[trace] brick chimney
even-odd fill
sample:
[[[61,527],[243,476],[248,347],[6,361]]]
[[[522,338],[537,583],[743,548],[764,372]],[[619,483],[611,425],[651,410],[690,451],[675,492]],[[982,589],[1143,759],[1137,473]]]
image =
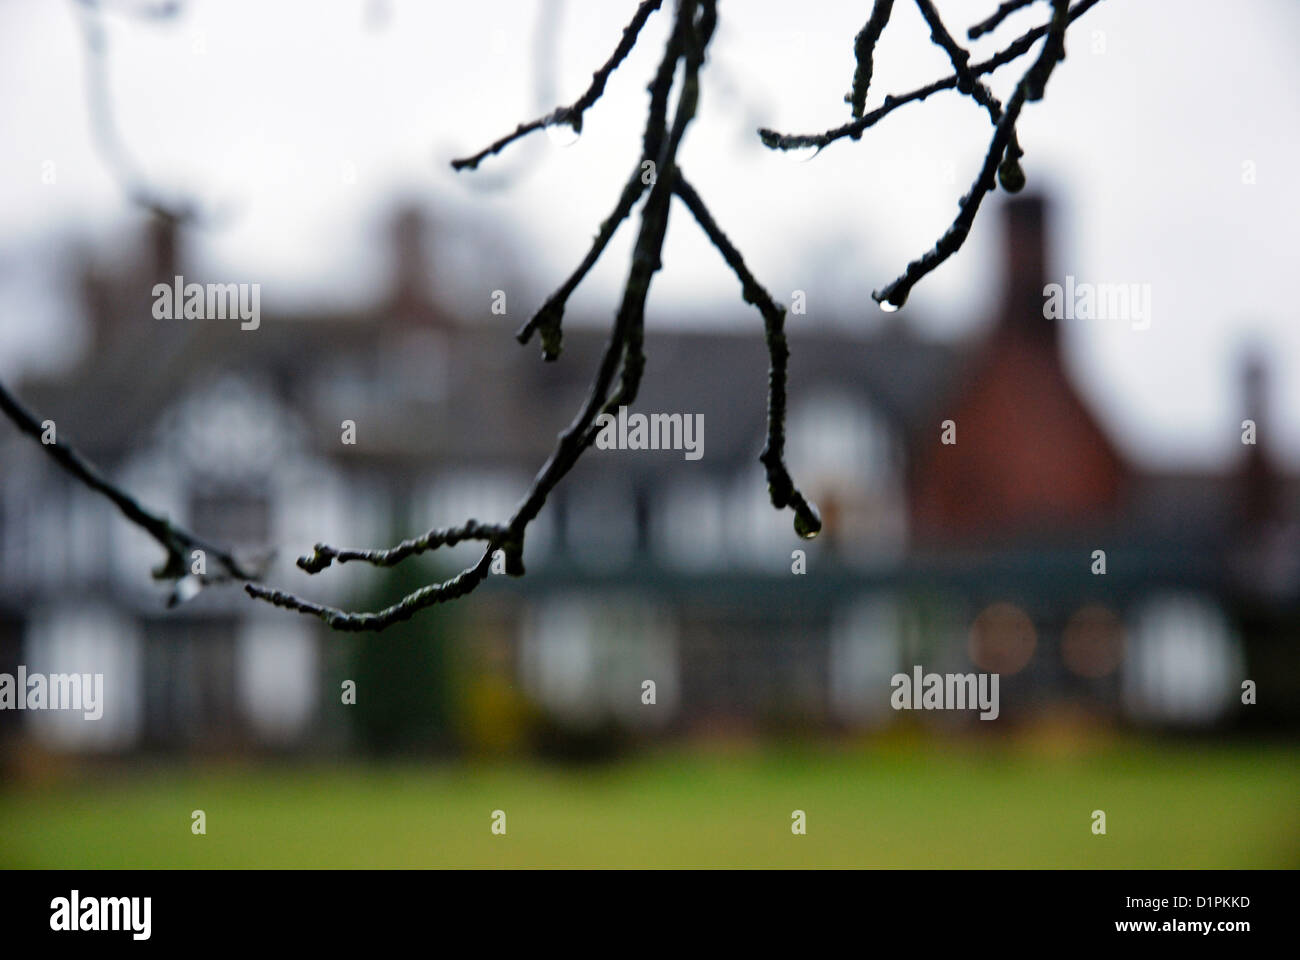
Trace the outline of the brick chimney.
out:
[[[153,215],[144,220],[132,248],[133,262],[121,267],[114,256],[103,260],[89,250],[84,251],[78,270],[85,314],[89,323],[92,351],[102,351],[129,343],[143,330],[156,337],[162,331],[183,329],[179,324],[162,324],[153,317],[153,288],[161,282],[172,288],[176,274],[183,274],[183,237],[176,221],[168,217]]]
[[[1279,501],[1278,477],[1272,463],[1265,435],[1270,426],[1267,404],[1267,379],[1265,362],[1261,353],[1253,350],[1246,354],[1241,366],[1241,375],[1243,410],[1241,420],[1252,419],[1256,426],[1255,443],[1246,445],[1246,453],[1241,470],[1241,493],[1239,503],[1242,524],[1252,531],[1257,531],[1276,518]]]
[[[1006,332],[1047,338],[1054,346],[1057,332],[1057,321],[1044,317],[1044,287],[1048,282],[1047,218],[1050,212],[1048,202],[1041,195],[1022,195],[1010,199],[1002,206],[1003,224],[1003,267],[1004,273],[1000,322]]]
[[[433,316],[432,299],[431,267],[427,240],[428,224],[426,216],[420,208],[412,204],[403,204],[394,212],[388,228],[391,265],[389,299],[393,312],[408,320],[427,320]]]
[[[179,228],[175,219],[164,216],[151,216],[147,222],[145,240],[146,246],[145,267],[148,272],[149,287],[156,283],[172,284],[176,275],[180,274],[180,245]]]

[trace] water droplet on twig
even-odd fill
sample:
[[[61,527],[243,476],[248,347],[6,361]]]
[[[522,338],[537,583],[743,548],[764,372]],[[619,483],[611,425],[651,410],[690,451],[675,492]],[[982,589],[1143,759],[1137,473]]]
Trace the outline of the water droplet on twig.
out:
[[[814,539],[822,529],[822,522],[817,510],[812,504],[805,504],[795,510],[794,527],[796,534],[804,539]]]

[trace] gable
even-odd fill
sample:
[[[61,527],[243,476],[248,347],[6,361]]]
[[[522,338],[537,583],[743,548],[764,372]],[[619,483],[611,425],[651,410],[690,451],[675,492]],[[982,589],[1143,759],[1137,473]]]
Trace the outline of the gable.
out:
[[[920,537],[940,538],[989,530],[1007,534],[1062,525],[1094,524],[1112,518],[1120,508],[1127,470],[1113,446],[1067,380],[1055,353],[1030,342],[999,338],[984,353],[974,375],[951,408],[940,416],[956,422],[956,444],[941,444],[939,423],[932,424],[917,445],[918,468],[913,478],[914,527]]]

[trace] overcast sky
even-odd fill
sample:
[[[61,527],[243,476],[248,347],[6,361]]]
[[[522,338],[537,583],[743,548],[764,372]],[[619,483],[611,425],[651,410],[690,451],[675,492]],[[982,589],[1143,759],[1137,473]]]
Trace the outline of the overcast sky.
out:
[[[427,202],[456,248],[440,279],[485,312],[495,287],[525,290],[510,307],[522,315],[577,263],[637,159],[649,78],[658,58],[669,15],[657,12],[571,146],[539,133],[471,172],[455,174],[446,163],[581,92],[635,8],[634,0],[484,0],[468,4],[439,0],[190,0],[177,18],[156,22],[107,13],[109,91],[123,142],[152,182],[233,212],[226,223],[202,233],[195,252],[209,279],[262,283],[264,303],[366,298],[383,267],[372,238],[375,222],[399,195]],[[1092,283],[1150,283],[1153,315],[1148,331],[1117,320],[1066,322],[1067,363],[1091,403],[1128,452],[1149,464],[1209,465],[1239,453],[1239,359],[1243,346],[1257,343],[1271,361],[1273,420],[1261,426],[1291,462],[1300,465],[1300,336],[1294,287],[1300,251],[1300,67],[1294,53],[1300,8],[1293,0],[1105,0],[1071,29],[1066,62],[1053,74],[1045,101],[1027,106],[1019,126],[1029,184],[1052,193],[1059,229],[1052,272]],[[782,300],[807,290],[810,324],[876,325],[883,319],[870,296],[940,236],[979,166],[989,134],[987,119],[971,102],[949,91],[897,112],[856,142],[846,140],[803,162],[763,149],[754,128],[813,133],[845,121],[854,37],[869,3],[723,0],[698,114],[680,153],[681,164],[764,283]],[[114,245],[137,218],[94,146],[87,106],[81,6],[53,0],[0,0],[0,298],[0,373],[57,358],[73,343],[53,254],[73,237]],[[651,322],[759,323],[739,303],[737,283],[684,216],[675,219],[651,297]],[[919,285],[901,316],[930,336],[961,336],[988,317],[997,278],[997,218],[989,205],[962,252]],[[913,5],[901,1],[877,51],[871,104],[950,72]],[[633,232],[625,228],[571,306],[598,321],[611,315]],[[1039,3],[974,47],[979,60],[1046,15]],[[956,33],[997,6],[994,0],[939,3]],[[1000,70],[993,87],[1004,97],[1028,60]]]

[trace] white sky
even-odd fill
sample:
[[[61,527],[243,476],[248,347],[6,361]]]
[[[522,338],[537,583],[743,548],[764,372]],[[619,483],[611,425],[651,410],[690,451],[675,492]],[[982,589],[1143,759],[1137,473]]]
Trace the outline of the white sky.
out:
[[[178,19],[157,23],[107,15],[112,98],[124,143],[154,182],[237,210],[229,225],[203,233],[196,254],[212,278],[262,283],[265,301],[365,299],[383,267],[372,233],[376,219],[399,195],[425,200],[464,247],[441,279],[486,311],[493,288],[524,291],[510,303],[521,316],[576,265],[638,156],[646,93],[670,15],[657,12],[571,147],[538,133],[471,172],[455,174],[445,162],[578,95],[615,44],[635,0],[483,0],[470,4],[438,0],[191,0]],[[1151,464],[1210,464],[1239,451],[1238,359],[1247,342],[1263,345],[1271,363],[1273,420],[1260,426],[1292,463],[1300,464],[1300,327],[1292,284],[1297,267],[1300,170],[1300,5],[1288,0],[1106,0],[1075,25],[1044,102],[1026,106],[1019,129],[1030,184],[1052,191],[1061,228],[1053,272],[1095,282],[1151,284],[1152,329],[1138,332],[1122,321],[1067,322],[1067,359],[1089,400],[1130,453]],[[882,318],[870,295],[934,242],[952,217],[983,155],[990,128],[977,106],[949,91],[899,111],[855,142],[844,140],[806,163],[769,152],[756,140],[755,126],[810,133],[845,121],[853,42],[869,3],[723,0],[699,115],[684,144],[680,161],[720,221],[778,300],[806,289],[811,323],[875,325]],[[91,142],[79,6],[56,0],[0,0],[0,303],[0,373],[49,359],[75,340],[62,322],[54,252],[72,237],[116,243],[134,215]],[[675,219],[651,297],[651,322],[759,322],[740,306],[737,284],[683,213]],[[988,205],[962,253],[920,283],[903,314],[938,336],[966,332],[987,316],[998,277],[996,207]],[[913,5],[901,1],[878,49],[871,105],[949,72]],[[625,227],[570,308],[598,320],[611,315],[633,231]],[[540,12],[559,5],[555,60],[539,91],[536,26]],[[1041,3],[974,47],[979,60],[1045,16]],[[938,4],[956,35],[997,3],[948,0]],[[999,71],[994,88],[1004,96],[1028,59]],[[507,239],[495,248],[481,241],[485,229]],[[1241,182],[1246,161],[1255,164],[1256,184]],[[52,161],[57,182],[41,182]]]

